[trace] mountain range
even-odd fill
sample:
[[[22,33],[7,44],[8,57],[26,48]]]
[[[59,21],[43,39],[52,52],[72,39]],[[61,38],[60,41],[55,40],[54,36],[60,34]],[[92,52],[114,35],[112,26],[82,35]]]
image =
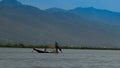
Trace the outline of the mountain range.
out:
[[[51,8],[44,10],[28,5],[25,5],[16,0],[2,0],[0,3],[0,42],[1,44],[6,43],[15,43],[34,44],[51,44],[55,42],[53,41],[57,41],[62,45],[74,45],[85,46],[104,47],[120,47],[120,42],[119,44],[120,36],[120,13],[107,10],[98,9],[91,7],[86,8],[78,7],[74,9],[66,10],[58,8]]]

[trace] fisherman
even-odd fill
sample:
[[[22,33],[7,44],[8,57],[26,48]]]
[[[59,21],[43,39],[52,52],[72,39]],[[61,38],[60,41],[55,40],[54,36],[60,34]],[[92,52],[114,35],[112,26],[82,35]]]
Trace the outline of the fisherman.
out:
[[[56,53],[59,53],[58,50],[62,52],[62,49],[59,47],[58,42],[55,41],[55,45]]]
[[[58,42],[55,42],[55,48],[54,46],[55,50],[54,52],[49,52],[45,49],[47,49],[47,47],[45,47],[44,51],[36,49],[37,48],[34,48],[32,49],[39,53],[59,53],[59,50],[62,54],[62,49],[58,46]]]

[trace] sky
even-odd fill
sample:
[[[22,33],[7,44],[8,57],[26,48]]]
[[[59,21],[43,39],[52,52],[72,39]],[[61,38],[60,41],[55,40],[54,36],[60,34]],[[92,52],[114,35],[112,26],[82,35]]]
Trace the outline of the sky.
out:
[[[69,10],[67,9],[72,9],[78,7],[92,7],[100,9],[106,9],[111,11],[120,12],[120,6],[119,8],[120,4],[120,0],[17,0],[23,3],[24,4],[31,5],[37,7],[41,9],[45,9],[54,7],[66,9]]]

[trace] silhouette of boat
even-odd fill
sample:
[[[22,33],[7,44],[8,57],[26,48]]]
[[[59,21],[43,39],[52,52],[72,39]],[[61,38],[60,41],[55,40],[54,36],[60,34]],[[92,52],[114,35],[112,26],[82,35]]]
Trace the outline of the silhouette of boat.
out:
[[[32,49],[38,53],[57,53],[61,52],[62,54],[62,49],[59,47],[57,42],[55,42],[55,51],[50,52],[45,50],[47,49],[45,47],[44,51],[40,50],[36,48],[34,48]]]

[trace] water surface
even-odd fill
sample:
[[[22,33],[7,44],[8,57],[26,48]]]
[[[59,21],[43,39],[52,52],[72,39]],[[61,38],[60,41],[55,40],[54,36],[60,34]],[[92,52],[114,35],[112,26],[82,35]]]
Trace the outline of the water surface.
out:
[[[120,66],[120,52],[119,50],[113,51],[115,50],[71,50],[69,49],[63,50],[63,53],[57,54],[42,54],[34,52],[32,52],[32,49],[28,48],[27,49],[21,48],[0,48],[0,68],[119,68]]]

